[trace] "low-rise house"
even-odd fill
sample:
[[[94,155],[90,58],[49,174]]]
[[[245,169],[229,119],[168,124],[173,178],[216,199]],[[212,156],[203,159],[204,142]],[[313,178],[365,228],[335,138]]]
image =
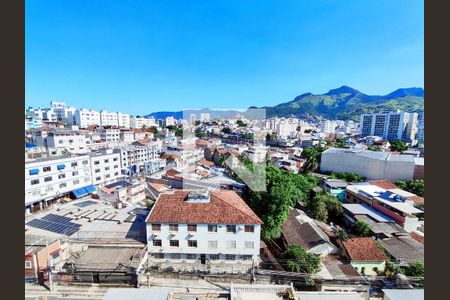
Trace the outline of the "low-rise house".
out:
[[[369,237],[355,237],[357,238],[352,238],[342,241],[342,245],[343,255],[347,257],[351,262],[351,264],[360,274],[370,276],[376,276],[379,272],[383,272],[385,270],[385,266],[386,258],[373,239]]]
[[[345,190],[348,184],[344,181],[339,179],[324,179],[322,183],[322,188],[323,186],[324,190],[333,195],[337,197],[339,200],[344,201],[345,199]]]
[[[416,261],[424,261],[424,244],[418,241],[412,237],[408,235],[404,236],[396,236],[389,238],[381,240],[380,241],[381,244],[386,251],[390,255],[392,259],[396,260],[398,264],[402,265],[406,265],[411,262]]]
[[[310,218],[302,211],[294,208],[291,211],[285,223],[281,226],[283,243],[285,247],[293,245],[303,247],[308,253],[312,253],[321,256],[338,253],[338,249],[330,240],[327,234]]]
[[[198,269],[210,270],[212,272],[220,272],[226,270],[230,272],[246,271],[258,263],[259,257],[260,231],[262,222],[240,197],[232,190],[199,191],[175,190],[161,194],[147,217],[147,232],[148,250],[151,255],[150,265],[167,268],[191,270]]]
[[[146,174],[153,174],[162,171],[166,168],[166,163],[167,165],[166,159],[158,158],[154,158],[145,163],[144,164],[144,169]]]
[[[61,248],[60,240],[56,238],[45,237],[41,236],[30,235],[26,234],[25,237],[25,280],[34,282],[37,281],[41,273],[47,270],[49,266],[51,267],[56,265],[61,261],[61,257],[64,253]]]

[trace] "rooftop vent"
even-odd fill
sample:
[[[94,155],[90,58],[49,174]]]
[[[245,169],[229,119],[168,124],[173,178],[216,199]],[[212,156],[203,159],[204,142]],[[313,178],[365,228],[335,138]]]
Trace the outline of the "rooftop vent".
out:
[[[190,191],[186,199],[187,202],[203,203],[207,203],[210,202],[210,191],[208,190],[196,190],[194,191]]]

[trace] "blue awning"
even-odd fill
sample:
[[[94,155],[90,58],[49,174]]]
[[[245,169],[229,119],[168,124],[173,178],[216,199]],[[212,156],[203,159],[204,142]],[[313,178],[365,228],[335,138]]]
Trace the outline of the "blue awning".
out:
[[[65,169],[65,165],[64,164],[60,164],[56,166],[58,167],[57,168],[58,170]]]
[[[86,185],[85,189],[88,194],[95,192],[96,190],[95,186],[91,185],[87,186]]]
[[[35,175],[39,173],[39,169],[30,169],[29,172],[30,175]]]
[[[72,193],[73,194],[75,198],[79,198],[87,195],[88,193],[85,188],[78,188],[80,189],[73,190]]]

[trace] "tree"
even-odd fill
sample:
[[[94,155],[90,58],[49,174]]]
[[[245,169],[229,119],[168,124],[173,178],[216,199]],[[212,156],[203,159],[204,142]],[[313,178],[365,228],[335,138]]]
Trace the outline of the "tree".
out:
[[[332,179],[333,178],[339,179],[343,180],[347,182],[358,182],[365,181],[366,178],[356,173],[346,172],[336,173],[332,172],[330,176],[328,178]]]
[[[306,160],[305,169],[314,172],[319,166],[321,154],[321,153],[326,149],[319,146],[315,146],[317,147],[308,148],[304,149],[302,153],[306,158]]]
[[[175,135],[179,137],[183,137],[183,134],[184,132],[182,128],[179,128],[175,130]]]
[[[424,266],[423,262],[419,261],[414,261],[410,263],[409,262],[409,266],[405,268],[404,273],[406,276],[417,277],[424,277]]]
[[[220,166],[222,167],[226,167],[226,161],[231,154],[227,152],[228,153],[220,154]]]
[[[344,241],[348,239],[348,234],[343,230],[341,229],[337,232],[336,236],[342,241]]]
[[[287,267],[289,271],[293,272],[306,273],[313,274],[319,272],[321,268],[320,263],[320,258],[313,254],[306,252],[304,248],[297,246],[290,246],[282,253],[281,257],[284,259],[287,259]]]
[[[368,146],[367,150],[378,152],[381,152],[382,151],[379,147],[371,145],[369,146]]]
[[[398,140],[396,140],[390,143],[391,145],[390,147],[391,151],[395,151],[402,152],[407,150],[408,148],[408,147],[405,142]]]
[[[274,140],[274,138],[272,134],[268,133],[266,135],[266,142],[270,142]]]
[[[354,225],[353,230],[354,234],[358,236],[366,237],[370,236],[370,228],[369,224],[363,221],[356,221]]]
[[[248,125],[241,120],[237,120],[236,122],[239,128],[240,127],[245,127]]]
[[[221,131],[222,133],[229,134],[231,133],[231,129],[228,127],[224,127]]]
[[[310,216],[315,219],[319,220],[323,222],[327,222],[328,216],[328,211],[326,205],[324,201],[318,197],[316,196],[308,201],[307,206]]]
[[[245,139],[249,140],[253,139],[253,134],[251,133],[244,133],[243,135],[242,133],[242,138]]]
[[[148,128],[147,127],[147,131],[152,133],[156,135],[157,133],[158,135],[158,131],[157,127],[153,126]]]
[[[414,179],[416,180],[406,181],[396,181],[395,184],[400,188],[404,190],[415,194],[419,196],[424,197],[424,180],[422,179]]]

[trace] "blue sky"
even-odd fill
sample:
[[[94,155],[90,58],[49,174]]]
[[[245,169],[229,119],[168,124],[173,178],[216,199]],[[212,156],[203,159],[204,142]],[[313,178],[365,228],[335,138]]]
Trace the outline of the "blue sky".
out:
[[[400,87],[424,86],[424,15],[423,1],[405,0],[347,1],[296,1],[217,0],[175,1],[79,0],[75,1],[53,0],[26,0],[25,106],[48,106],[51,100],[62,100],[73,106],[140,114],[164,110],[179,110],[187,108],[241,108],[279,104],[305,92],[322,93],[342,85],[348,85],[368,94],[386,94]]]

